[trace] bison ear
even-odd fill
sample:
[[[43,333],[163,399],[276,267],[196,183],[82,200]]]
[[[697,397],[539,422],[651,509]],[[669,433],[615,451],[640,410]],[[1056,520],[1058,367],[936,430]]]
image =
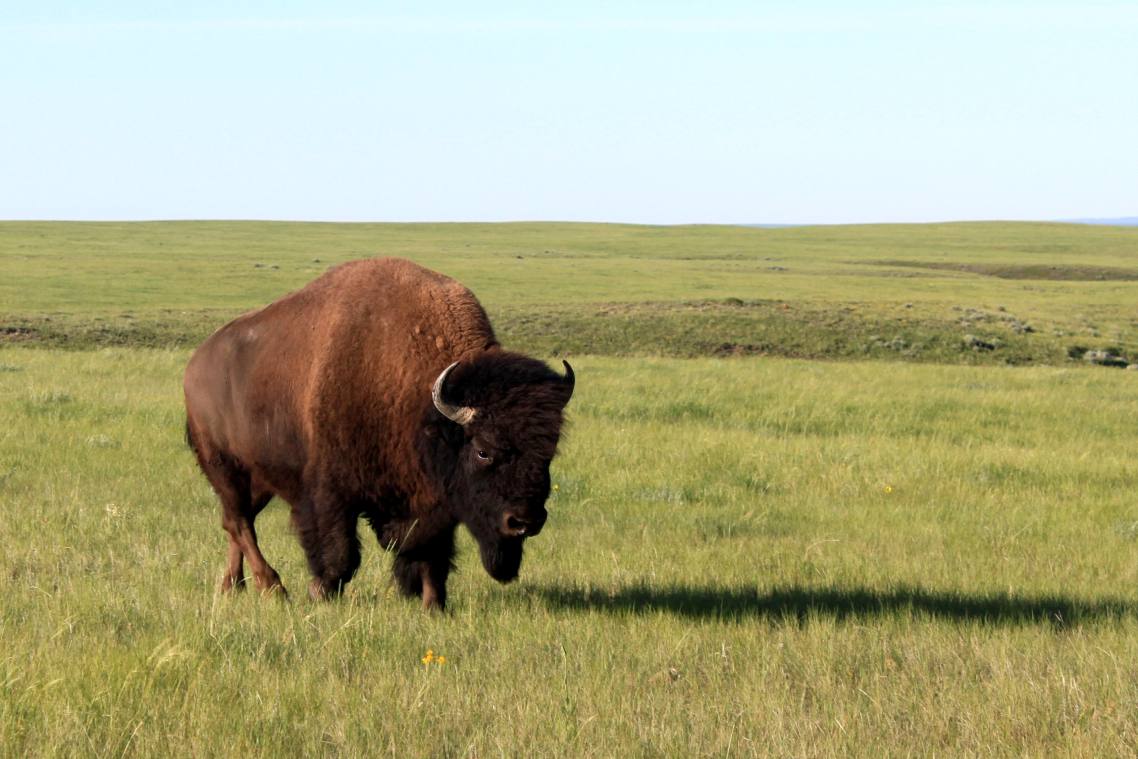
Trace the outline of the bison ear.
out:
[[[575,384],[575,377],[574,372],[571,366],[567,361],[563,360],[562,362],[565,368],[565,375],[562,381],[562,385],[565,390],[565,399],[564,403],[567,404],[572,396]]]
[[[432,386],[432,400],[437,410],[445,417],[462,426],[469,424],[476,414],[477,409],[467,406],[455,406],[445,402],[445,386],[449,373],[460,363],[456,361],[450,365],[439,374]]]

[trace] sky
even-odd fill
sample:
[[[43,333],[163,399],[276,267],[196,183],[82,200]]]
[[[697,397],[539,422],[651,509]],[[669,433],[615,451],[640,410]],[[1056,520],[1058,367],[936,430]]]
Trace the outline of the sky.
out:
[[[849,223],[989,219],[1046,219],[1138,216],[1138,2],[593,2],[162,2],[0,3],[0,219],[286,219],[342,221],[604,221],[646,223]]]

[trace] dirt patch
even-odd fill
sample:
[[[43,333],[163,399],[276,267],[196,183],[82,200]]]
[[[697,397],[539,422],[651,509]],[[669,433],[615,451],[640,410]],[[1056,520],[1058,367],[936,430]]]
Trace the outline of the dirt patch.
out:
[[[1004,279],[1058,281],[1138,281],[1138,269],[1132,269],[1083,265],[1007,264],[976,264],[941,262],[889,260],[868,262],[872,265],[963,272]]]
[[[758,345],[746,343],[725,342],[716,346],[710,351],[710,355],[718,357],[745,356],[764,355],[769,352],[765,347]]]
[[[11,326],[5,325],[0,327],[0,342],[18,342],[36,339],[36,331],[32,328],[24,326]]]

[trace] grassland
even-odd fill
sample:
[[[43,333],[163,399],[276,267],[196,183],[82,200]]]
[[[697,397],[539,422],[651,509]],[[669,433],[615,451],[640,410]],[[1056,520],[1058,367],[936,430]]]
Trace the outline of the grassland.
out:
[[[57,332],[12,333],[0,356],[0,751],[7,756],[492,756],[946,756],[1124,756],[1138,753],[1138,471],[1134,466],[1137,373],[1088,366],[1066,357],[1068,339],[1132,346],[1135,281],[1015,278],[933,267],[914,279],[906,259],[974,266],[1037,264],[1093,273],[1138,268],[1135,233],[1047,224],[799,230],[658,229],[590,226],[59,225],[0,225],[0,307],[7,324],[60,325]],[[485,576],[465,535],[447,616],[429,616],[396,595],[386,576],[389,561],[368,535],[362,570],[343,600],[329,604],[216,595],[225,543],[214,498],[181,441],[180,375],[190,339],[213,320],[268,300],[337,261],[381,250],[415,257],[472,283],[511,339],[544,355],[570,352],[578,377],[570,433],[555,464],[550,526],[531,543],[520,581],[500,587]],[[813,344],[808,327],[835,319],[848,307],[872,319],[910,318],[913,337],[929,340],[938,317],[957,341],[962,330],[1006,329],[1008,342],[995,351],[906,351],[835,352],[843,326]],[[258,522],[263,548],[288,585],[302,587],[305,563],[281,505],[272,505]],[[771,357],[781,350],[704,350],[702,340],[759,344],[763,328],[817,348],[822,361]],[[1015,335],[1033,366],[998,366]],[[595,351],[569,341],[587,328],[608,339]],[[1038,327],[1017,334],[1002,313]],[[441,667],[420,662],[428,649],[448,659]],[[739,339],[716,331],[736,316]],[[991,319],[958,323],[980,309]]]
[[[1,223],[0,233],[0,341],[70,348],[111,346],[190,347],[230,317],[302,285],[336,262],[374,255],[401,255],[449,273],[471,286],[487,306],[504,341],[534,352],[648,356],[773,355],[804,358],[893,359],[946,363],[1063,363],[1087,349],[1107,349],[1138,358],[1138,228],[998,223],[757,229],[725,227],[654,227],[579,224],[437,225],[180,222],[139,224]]]

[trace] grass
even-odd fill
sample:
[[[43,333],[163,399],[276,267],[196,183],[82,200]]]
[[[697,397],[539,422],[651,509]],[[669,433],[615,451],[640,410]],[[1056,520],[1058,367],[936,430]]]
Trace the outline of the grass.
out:
[[[405,256],[451,274],[472,287],[487,306],[504,341],[533,352],[689,356],[748,354],[847,360],[869,358],[946,363],[1065,363],[1072,350],[1107,349],[1138,359],[1138,323],[1131,308],[1138,294],[1138,228],[1016,223],[987,223],[759,229],[736,227],[656,227],[585,224],[323,224],[242,222],[72,223],[5,222],[0,233],[0,341],[60,348],[193,346],[233,315],[270,301],[312,279],[334,263],[379,254]],[[976,350],[977,340],[995,348]]]
[[[520,582],[502,588],[485,576],[465,536],[448,615],[431,616],[396,596],[387,578],[388,561],[369,536],[362,570],[343,601],[329,604],[216,595],[225,543],[214,498],[182,445],[178,384],[185,351],[114,349],[83,352],[8,347],[0,351],[0,542],[0,638],[0,742],[6,755],[643,755],[1129,755],[1138,749],[1133,706],[1138,696],[1138,512],[1134,500],[1132,373],[1083,368],[946,367],[898,363],[578,357],[571,433],[555,466],[550,528],[532,542]],[[290,585],[303,588],[304,560],[278,504],[259,520],[264,549]],[[427,648],[448,658],[442,667],[421,664]]]
[[[0,750],[0,756],[489,756],[881,756],[1121,756],[1138,754],[1138,472],[1133,465],[1136,373],[1086,365],[1084,350],[1137,355],[1138,230],[1051,224],[968,224],[767,229],[562,224],[359,225],[184,222],[136,224],[0,223]],[[546,357],[571,354],[578,379],[569,435],[554,468],[549,527],[530,544],[519,582],[499,587],[484,574],[465,532],[447,616],[430,616],[393,592],[388,559],[363,527],[364,565],[343,600],[327,604],[216,594],[226,548],[216,501],[183,444],[179,378],[191,346],[228,318],[301,285],[333,263],[378,253],[407,256],[461,278],[483,299],[505,344]],[[259,518],[262,548],[294,592],[306,583],[305,561],[280,503]],[[447,663],[423,665],[427,649]]]

